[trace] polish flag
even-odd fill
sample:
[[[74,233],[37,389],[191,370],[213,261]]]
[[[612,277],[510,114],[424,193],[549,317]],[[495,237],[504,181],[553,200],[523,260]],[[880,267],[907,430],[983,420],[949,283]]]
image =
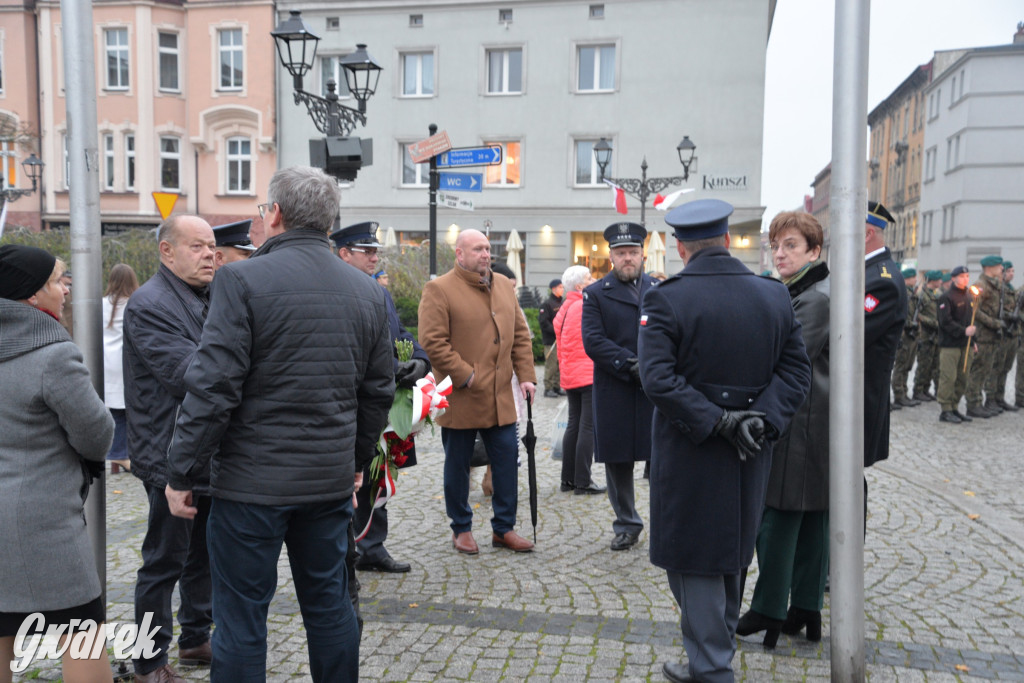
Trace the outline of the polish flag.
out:
[[[667,211],[676,200],[680,196],[685,193],[692,192],[694,188],[684,188],[671,193],[665,197],[659,193],[656,196],[653,203],[654,208],[663,211]]]
[[[621,214],[627,214],[628,212],[626,204],[625,191],[620,187],[607,180],[603,181],[612,189],[614,199],[613,200],[614,206],[617,212]]]

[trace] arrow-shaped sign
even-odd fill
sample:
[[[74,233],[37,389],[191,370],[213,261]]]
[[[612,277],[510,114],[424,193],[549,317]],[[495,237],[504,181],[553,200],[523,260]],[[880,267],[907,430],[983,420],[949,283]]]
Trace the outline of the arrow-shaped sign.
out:
[[[451,192],[481,192],[483,183],[483,174],[479,173],[459,173],[443,172],[439,174],[439,190]]]
[[[499,144],[494,146],[457,148],[441,153],[437,158],[437,164],[438,168],[490,165],[497,165],[502,163],[502,148]]]

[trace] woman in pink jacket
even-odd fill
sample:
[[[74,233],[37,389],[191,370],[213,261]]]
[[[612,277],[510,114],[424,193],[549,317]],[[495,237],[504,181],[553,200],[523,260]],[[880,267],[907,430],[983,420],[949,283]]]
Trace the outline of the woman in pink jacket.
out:
[[[574,490],[577,495],[604,493],[607,488],[594,485],[591,478],[591,467],[593,459],[593,415],[592,404],[593,362],[585,353],[581,333],[582,311],[582,290],[594,281],[588,268],[584,266],[570,266],[563,275],[562,280],[565,290],[565,299],[553,322],[555,334],[561,386],[567,393],[569,409],[568,423],[563,439],[562,458],[561,491],[566,492]]]

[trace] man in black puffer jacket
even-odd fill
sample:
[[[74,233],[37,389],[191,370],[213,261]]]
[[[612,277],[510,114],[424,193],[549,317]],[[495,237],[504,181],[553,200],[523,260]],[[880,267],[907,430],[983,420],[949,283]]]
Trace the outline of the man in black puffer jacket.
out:
[[[331,254],[327,234],[337,214],[340,196],[336,181],[317,168],[293,167],[277,171],[271,181],[265,218],[268,240],[246,261],[229,264],[218,271],[208,321],[194,361],[185,376],[188,389],[168,455],[168,502],[173,513],[186,517],[194,514],[190,491],[209,462],[212,502],[208,533],[217,627],[213,640],[213,676],[222,681],[264,681],[266,669],[266,612],[277,583],[277,563],[283,541],[286,545],[307,635],[312,680],[358,680],[358,635],[354,611],[348,599],[346,569],[347,531],[353,512],[352,498],[386,421],[394,393],[394,373],[384,289]]]

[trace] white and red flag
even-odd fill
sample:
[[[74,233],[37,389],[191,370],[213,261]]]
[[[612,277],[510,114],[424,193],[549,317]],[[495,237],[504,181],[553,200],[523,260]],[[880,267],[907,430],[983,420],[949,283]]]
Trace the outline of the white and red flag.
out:
[[[626,204],[625,192],[622,188],[607,180],[603,180],[612,190],[614,199],[613,200],[614,206],[617,212],[621,214],[627,214],[628,212]]]
[[[655,208],[662,211],[667,211],[676,200],[684,193],[692,192],[694,188],[683,188],[664,196],[659,193],[656,196],[653,202],[654,209]]]

